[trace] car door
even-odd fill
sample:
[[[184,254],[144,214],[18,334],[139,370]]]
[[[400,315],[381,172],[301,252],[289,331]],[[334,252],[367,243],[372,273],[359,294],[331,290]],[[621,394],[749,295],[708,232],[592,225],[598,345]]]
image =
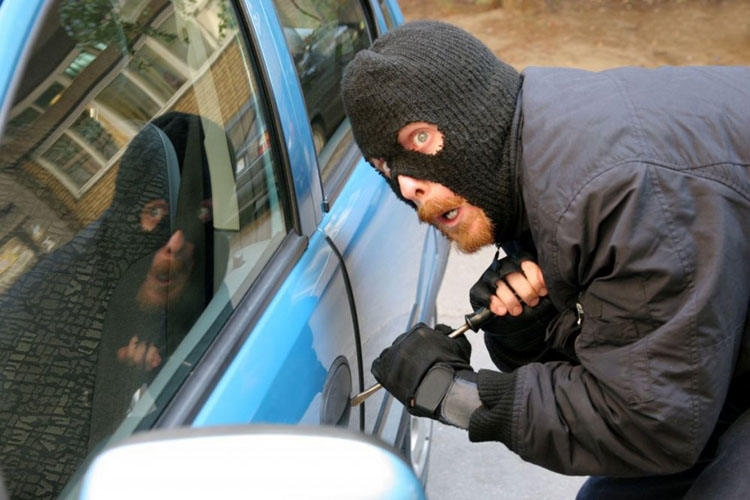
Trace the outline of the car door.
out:
[[[334,84],[337,91],[343,70],[356,52],[367,47],[377,35],[387,30],[398,5],[354,0],[331,0],[302,5],[278,0],[274,2],[291,57],[295,65],[313,133],[322,192],[324,214],[319,228],[342,257],[352,287],[364,365],[362,389],[376,383],[368,369],[375,358],[395,337],[419,321],[434,324],[436,312],[434,306],[448,251],[447,242],[432,228],[418,222],[413,210],[395,197],[388,186],[363,159],[357,147],[338,92],[322,92],[319,87],[330,82],[317,83],[308,78],[310,61],[315,61],[316,72],[339,76]],[[367,431],[404,450],[419,474],[425,463],[431,422],[411,419],[401,405],[383,391],[363,404]],[[332,29],[338,33],[335,43],[324,52],[316,53],[315,41],[319,30],[329,33]],[[324,116],[318,109],[338,109],[336,116]],[[389,8],[386,17],[380,7]]]
[[[294,68],[285,63],[288,57],[272,10],[266,2],[247,2],[243,4],[270,93],[282,142],[279,146],[287,159],[301,219],[300,228],[306,246],[297,261],[289,263],[291,270],[255,323],[237,323],[237,340],[216,346],[216,355],[211,350],[195,374],[196,381],[205,378],[202,383],[191,383],[183,389],[161,423],[166,426],[189,422],[196,426],[244,422],[268,422],[342,425],[362,430],[364,423],[358,413],[351,414],[348,399],[352,390],[360,385],[359,338],[354,320],[350,288],[340,258],[330,240],[316,227],[320,216],[318,177],[312,157],[310,134],[303,104],[294,85]]]
[[[0,31],[8,41],[4,55],[15,70],[2,73],[3,84],[0,189],[0,333],[3,394],[0,412],[4,474],[13,498],[75,496],[80,472],[97,452],[131,434],[157,427],[222,423],[279,422],[344,425],[360,430],[365,422],[348,411],[353,378],[361,371],[350,290],[337,252],[319,228],[321,198],[314,154],[296,146],[302,133],[313,146],[299,91],[291,91],[268,25],[271,11],[262,3],[218,0],[186,3],[168,0],[81,3],[74,0],[25,2],[6,0],[0,8]]]
[[[313,422],[318,408],[338,408],[343,401],[317,403],[314,399],[341,392],[329,389],[313,377],[282,374],[277,385],[267,381],[268,392],[246,384],[248,374],[259,373],[267,350],[254,345],[268,335],[278,336],[300,296],[299,290],[311,287],[310,280],[316,280],[312,294],[318,298],[300,317],[315,345],[324,345],[323,339],[338,347],[331,352],[344,353],[353,379],[352,391],[359,391],[375,382],[369,372],[369,362],[401,332],[418,321],[434,322],[434,304],[447,257],[447,245],[432,228],[418,224],[410,208],[399,201],[360,156],[337,92],[320,88],[331,86],[328,75],[317,82],[309,80],[311,60],[317,67],[312,73],[341,75],[343,66],[353,58],[352,53],[367,47],[385,25],[375,23],[371,6],[355,0],[336,1],[329,4],[319,2],[304,11],[298,3],[262,2],[249,10],[270,84],[277,99],[280,127],[284,130],[289,158],[296,185],[309,186],[312,209],[318,224],[300,261],[259,323],[193,423],[197,425],[218,424],[240,421],[264,421],[281,416],[279,400],[291,401],[291,395],[301,391],[300,379],[310,383],[307,399],[299,400],[306,412],[272,421]],[[350,423],[399,447],[407,446],[409,429],[415,429],[414,447],[420,467],[430,423],[417,424],[384,393],[352,414]],[[335,121],[320,128],[327,131],[321,144],[316,138],[316,127],[324,117],[310,115],[316,107],[340,110]],[[325,32],[337,31],[338,39],[322,53],[313,53],[320,38],[317,22]],[[234,402],[232,393],[268,406],[274,411],[251,410]],[[328,370],[329,380],[336,380],[337,366],[334,354],[317,352]],[[352,325],[354,335],[333,334]],[[318,102],[323,95],[339,103]],[[313,270],[324,262],[325,273]],[[280,356],[292,357],[277,348]],[[294,340],[301,336],[289,333]]]

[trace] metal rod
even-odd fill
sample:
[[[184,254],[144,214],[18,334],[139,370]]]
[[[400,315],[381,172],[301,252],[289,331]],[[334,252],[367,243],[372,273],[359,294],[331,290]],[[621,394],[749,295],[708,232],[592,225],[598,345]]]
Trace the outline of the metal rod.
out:
[[[369,397],[374,394],[382,388],[382,386],[379,382],[354,397],[351,402],[352,407],[356,407]]]

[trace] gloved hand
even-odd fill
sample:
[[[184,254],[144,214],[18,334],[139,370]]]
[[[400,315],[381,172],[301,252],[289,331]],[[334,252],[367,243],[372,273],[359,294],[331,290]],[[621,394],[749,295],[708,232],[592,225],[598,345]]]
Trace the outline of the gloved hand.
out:
[[[521,314],[523,304],[535,307],[542,298],[547,295],[546,285],[540,269],[531,254],[521,251],[499,260],[497,252],[492,263],[471,290],[470,299],[484,303],[498,316],[510,315],[517,316]]]
[[[482,325],[482,329],[485,333],[485,342],[494,363],[504,371],[514,369],[521,365],[537,359],[546,349],[545,338],[547,325],[559,314],[548,296],[542,296],[534,307],[522,302],[522,314],[515,316],[508,314],[493,317]],[[474,310],[484,307],[489,307],[491,297],[495,294],[497,281],[505,279],[511,273],[522,272],[521,261],[528,260],[530,256],[508,257],[498,260],[496,255],[494,261],[470,290],[470,302]]]
[[[463,335],[454,339],[447,336],[453,329],[444,325],[439,325],[433,329],[420,322],[409,331],[401,335],[374,360],[371,371],[378,382],[406,407],[412,415],[438,418],[440,405],[454,378],[455,373],[464,370],[472,370],[470,365],[471,345]]]

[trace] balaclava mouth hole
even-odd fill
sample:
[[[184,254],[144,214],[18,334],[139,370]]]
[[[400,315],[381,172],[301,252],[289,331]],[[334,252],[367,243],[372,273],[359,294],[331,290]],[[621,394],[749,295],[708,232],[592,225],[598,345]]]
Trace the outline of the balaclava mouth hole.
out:
[[[434,21],[420,21],[402,25],[381,37],[368,49],[359,52],[345,70],[342,86],[344,105],[351,122],[355,139],[366,158],[384,158],[391,172],[389,184],[399,198],[414,206],[401,195],[397,179],[401,174],[442,184],[484,211],[493,223],[496,241],[501,241],[515,225],[513,175],[509,143],[513,139],[511,129],[522,78],[516,70],[498,59],[482,42],[458,27]],[[398,131],[412,122],[424,122],[436,125],[443,135],[443,147],[434,156],[404,149],[398,142]]]

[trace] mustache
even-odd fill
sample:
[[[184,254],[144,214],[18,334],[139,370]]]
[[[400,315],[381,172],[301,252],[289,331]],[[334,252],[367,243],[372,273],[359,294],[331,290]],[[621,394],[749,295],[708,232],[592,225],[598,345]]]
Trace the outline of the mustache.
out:
[[[454,194],[453,196],[436,199],[428,199],[417,208],[417,213],[420,221],[428,223],[441,216],[445,213],[461,206],[465,203],[465,199],[462,197]]]
[[[190,271],[192,267],[190,264],[189,260],[184,257],[173,257],[169,259],[156,259],[153,263],[150,269],[152,273],[159,275],[165,275],[171,278],[175,277]]]

